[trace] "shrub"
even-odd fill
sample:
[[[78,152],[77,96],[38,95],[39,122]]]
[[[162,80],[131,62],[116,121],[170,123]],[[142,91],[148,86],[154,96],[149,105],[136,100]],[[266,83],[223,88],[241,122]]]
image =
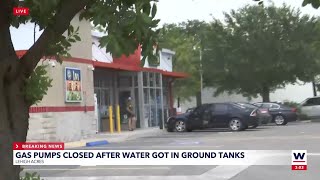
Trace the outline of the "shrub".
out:
[[[309,120],[310,118],[305,114],[301,113],[301,111],[300,104],[293,101],[285,101],[283,104],[286,106],[293,108],[296,108],[297,109],[298,119],[301,120]]]
[[[24,177],[20,177],[20,180],[44,180],[39,177],[41,176],[36,174],[38,173],[34,172],[32,173],[26,172]]]
[[[284,101],[283,105],[284,104],[286,106],[293,108],[298,108],[299,107],[299,103],[297,103],[293,101]]]

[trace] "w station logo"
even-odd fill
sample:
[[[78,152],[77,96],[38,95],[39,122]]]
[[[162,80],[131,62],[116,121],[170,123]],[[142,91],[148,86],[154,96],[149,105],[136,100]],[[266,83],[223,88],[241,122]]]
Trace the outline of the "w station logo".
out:
[[[307,170],[307,151],[305,150],[293,150],[292,153],[292,170]]]

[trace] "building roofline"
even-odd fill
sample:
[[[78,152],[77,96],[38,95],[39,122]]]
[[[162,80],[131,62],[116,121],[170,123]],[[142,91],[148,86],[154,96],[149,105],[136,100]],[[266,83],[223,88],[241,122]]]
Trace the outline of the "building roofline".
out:
[[[137,72],[141,71],[148,72],[155,72],[160,73],[165,76],[177,78],[185,78],[189,77],[189,74],[181,72],[171,72],[159,69],[154,68],[150,68],[135,66],[126,64],[118,63],[113,62],[113,63],[102,62],[100,61],[95,61],[91,59],[78,58],[74,57],[69,57],[71,58],[63,58],[63,62],[64,61],[79,63],[88,64],[92,65],[97,68],[110,69],[120,70]],[[20,50],[15,52],[20,59],[27,51],[25,50]],[[55,58],[54,57],[50,57],[51,60],[55,60]]]
[[[175,52],[169,49],[164,48],[163,47],[161,51],[165,53],[172,54],[170,55],[175,55]]]

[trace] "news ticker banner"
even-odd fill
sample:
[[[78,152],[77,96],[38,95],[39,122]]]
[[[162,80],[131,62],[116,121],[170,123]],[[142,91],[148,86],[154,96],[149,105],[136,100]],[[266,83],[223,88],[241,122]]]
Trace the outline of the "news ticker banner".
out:
[[[100,165],[154,165],[292,165],[292,170],[307,170],[307,151],[303,150],[288,151],[284,150],[66,150],[63,143],[13,143],[13,161],[14,165],[79,165],[83,166]]]

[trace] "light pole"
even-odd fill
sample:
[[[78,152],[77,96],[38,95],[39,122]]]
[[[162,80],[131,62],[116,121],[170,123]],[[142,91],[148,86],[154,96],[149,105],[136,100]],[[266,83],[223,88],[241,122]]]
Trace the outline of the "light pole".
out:
[[[200,96],[199,101],[201,102],[197,102],[197,105],[201,105],[202,103],[202,96],[203,92],[202,94],[203,88],[203,74],[202,59],[202,54],[201,41],[199,41],[193,48],[195,51],[198,47],[199,49],[199,67],[200,83]]]
[[[199,50],[200,58],[200,104],[202,104],[202,98],[203,84],[203,75],[202,60],[202,50],[200,46],[200,52]]]
[[[199,101],[200,101],[199,105],[203,104],[202,103],[203,89],[203,66],[202,62],[203,56],[203,52],[211,50],[212,49],[203,49],[201,45],[201,41],[200,41],[193,47],[195,51],[198,47],[199,49],[199,64],[200,68],[199,66],[200,80],[200,96]]]

